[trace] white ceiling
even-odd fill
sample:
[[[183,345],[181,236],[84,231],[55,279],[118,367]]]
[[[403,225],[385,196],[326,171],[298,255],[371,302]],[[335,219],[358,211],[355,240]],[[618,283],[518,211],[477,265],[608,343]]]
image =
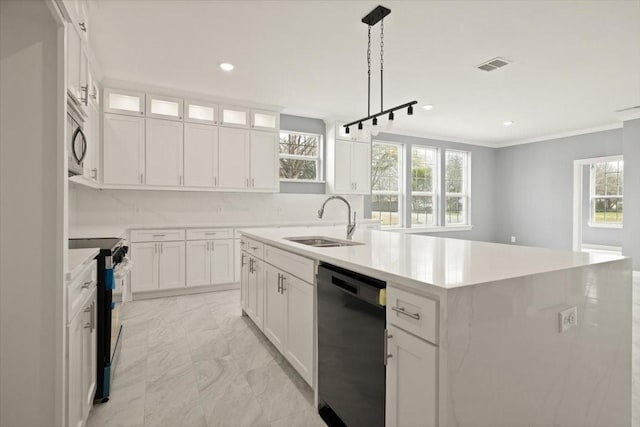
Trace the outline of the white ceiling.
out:
[[[615,110],[640,105],[640,1],[383,1],[393,12],[385,20],[385,107],[413,100],[436,106],[430,113],[419,108],[411,118],[397,113],[396,127],[415,133],[497,146],[556,134],[620,123]],[[90,8],[90,38],[104,77],[281,106],[284,113],[321,118],[337,117],[354,120],[366,115],[366,25],[359,20],[380,2],[372,1],[264,1],[96,0]],[[379,109],[378,26],[373,28],[373,109]],[[514,62],[510,66],[491,72],[478,71],[475,66],[498,55]],[[229,61],[237,67],[232,73],[223,73],[217,65]],[[502,125],[507,119],[515,123],[510,128]]]

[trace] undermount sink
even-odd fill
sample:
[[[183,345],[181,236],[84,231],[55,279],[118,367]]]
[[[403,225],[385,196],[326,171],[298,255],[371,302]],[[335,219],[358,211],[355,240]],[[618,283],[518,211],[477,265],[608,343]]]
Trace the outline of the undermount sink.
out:
[[[321,236],[299,236],[295,237],[287,237],[283,239],[297,243],[315,247],[336,247],[347,246],[362,245],[363,243],[333,238]]]

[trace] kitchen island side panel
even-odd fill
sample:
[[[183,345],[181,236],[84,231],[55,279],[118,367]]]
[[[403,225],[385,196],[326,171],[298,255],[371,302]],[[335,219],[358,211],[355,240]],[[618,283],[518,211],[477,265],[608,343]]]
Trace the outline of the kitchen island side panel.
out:
[[[439,413],[440,425],[453,426],[538,426],[561,425],[600,426],[631,426],[631,360],[632,292],[631,259],[622,260],[526,276],[448,290],[441,304]],[[559,327],[559,312],[573,306],[577,307],[578,324],[561,333]]]

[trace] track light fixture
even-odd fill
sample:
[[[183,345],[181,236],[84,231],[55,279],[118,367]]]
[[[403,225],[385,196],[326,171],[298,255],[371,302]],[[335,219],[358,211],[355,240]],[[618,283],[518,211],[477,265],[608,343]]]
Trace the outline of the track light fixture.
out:
[[[350,133],[350,131],[349,127],[346,127],[345,129],[345,133],[348,134]]]
[[[416,100],[391,108],[385,110],[383,105],[384,49],[384,18],[391,13],[391,10],[382,6],[378,6],[362,18],[362,22],[368,25],[368,36],[367,57],[368,91],[367,116],[344,125],[347,134],[349,127],[357,123],[359,130],[362,130],[362,122],[372,119],[373,127],[378,124],[377,118],[388,113],[390,121],[394,119],[393,112],[408,107],[407,110],[408,115],[413,115],[413,105],[417,104]],[[371,114],[371,28],[377,24],[380,21],[380,113]]]

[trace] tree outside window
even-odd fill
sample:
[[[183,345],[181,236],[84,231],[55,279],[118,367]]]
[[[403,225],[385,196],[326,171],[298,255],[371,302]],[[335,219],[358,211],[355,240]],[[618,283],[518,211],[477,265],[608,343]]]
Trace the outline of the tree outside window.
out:
[[[295,180],[318,181],[322,180],[321,171],[322,135],[291,132],[281,132],[279,144],[280,162],[280,179],[287,180]]]

